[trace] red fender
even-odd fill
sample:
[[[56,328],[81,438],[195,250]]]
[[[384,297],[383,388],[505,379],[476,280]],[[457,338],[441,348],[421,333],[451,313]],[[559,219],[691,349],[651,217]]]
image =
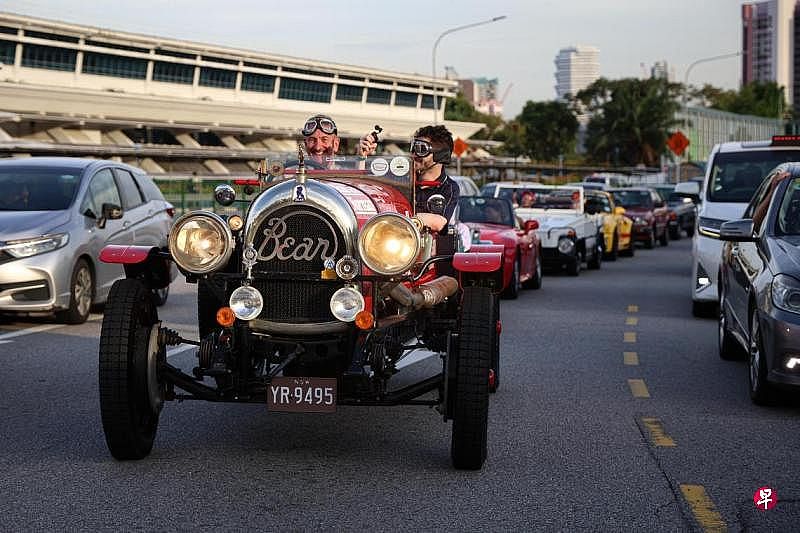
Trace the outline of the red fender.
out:
[[[146,261],[151,251],[158,249],[156,247],[148,246],[122,245],[107,245],[101,251],[98,258],[105,263],[128,264],[136,264]]]
[[[462,272],[492,272],[501,269],[503,260],[502,253],[496,252],[480,252],[476,253],[466,252],[460,252],[453,255],[453,267]],[[498,246],[502,249],[502,245]]]
[[[470,253],[488,253],[497,252],[504,253],[504,245],[500,244],[472,244],[469,250]]]

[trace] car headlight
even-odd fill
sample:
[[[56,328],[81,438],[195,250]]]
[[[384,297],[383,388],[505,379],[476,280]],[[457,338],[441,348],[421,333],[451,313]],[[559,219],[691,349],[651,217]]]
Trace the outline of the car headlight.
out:
[[[360,292],[355,287],[344,287],[337,290],[332,296],[330,302],[330,309],[335,318],[344,322],[350,322],[354,321],[357,314],[364,309],[365,305],[364,299]]]
[[[775,306],[786,311],[800,314],[800,281],[790,276],[783,274],[778,274],[773,279],[771,287],[772,299]]]
[[[234,290],[229,299],[229,305],[235,316],[241,320],[249,321],[258,317],[262,310],[264,302],[261,293],[250,285],[241,286]]]
[[[575,244],[573,240],[567,237],[559,238],[557,247],[559,251],[563,254],[568,254],[568,255],[573,253],[575,249]]]
[[[0,246],[0,251],[4,251],[16,258],[23,258],[41,254],[63,247],[69,242],[69,236],[67,233],[46,235],[35,238],[14,240],[6,242],[4,246]]]
[[[647,222],[644,218],[640,217],[635,217],[633,220],[634,224],[639,225],[645,225],[648,223]]]
[[[410,219],[395,213],[386,213],[373,216],[363,227],[358,238],[358,247],[360,256],[367,267],[377,273],[385,275],[395,275],[406,271],[413,265],[420,251],[420,235],[417,228]]]
[[[214,213],[205,211],[198,211],[184,215],[177,220],[170,232],[169,239],[169,248],[173,258],[179,267],[186,271],[197,274],[202,274],[212,272],[224,266],[230,257],[233,247],[233,237],[230,229],[223,219]]]

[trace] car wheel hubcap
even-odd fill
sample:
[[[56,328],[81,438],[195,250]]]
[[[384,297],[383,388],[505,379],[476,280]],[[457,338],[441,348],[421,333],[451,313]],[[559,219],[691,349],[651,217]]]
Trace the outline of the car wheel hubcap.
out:
[[[74,296],[78,312],[82,316],[87,314],[91,305],[92,293],[92,282],[91,275],[87,268],[82,268],[77,272],[74,290]]]

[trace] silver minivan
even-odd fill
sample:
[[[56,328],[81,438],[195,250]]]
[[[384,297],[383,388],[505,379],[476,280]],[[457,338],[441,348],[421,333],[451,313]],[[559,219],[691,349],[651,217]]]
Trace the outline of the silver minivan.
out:
[[[82,323],[87,319],[92,305],[104,302],[114,281],[125,276],[121,265],[99,262],[98,255],[107,244],[136,244],[166,248],[174,210],[151,179],[138,168],[112,161],[74,158],[36,157],[0,160],[0,312],[26,313],[55,312],[58,319],[68,323]],[[153,293],[154,301],[160,305],[167,301],[168,288]]]
[[[703,317],[713,316],[716,311],[719,297],[717,283],[721,260],[722,243],[719,239],[720,225],[727,221],[740,218],[762,180],[777,164],[800,160],[800,136],[775,136],[769,141],[729,142],[718,144],[713,148],[709,158],[701,194],[701,202],[698,210],[697,229],[693,237],[692,258],[692,312],[694,316]]]

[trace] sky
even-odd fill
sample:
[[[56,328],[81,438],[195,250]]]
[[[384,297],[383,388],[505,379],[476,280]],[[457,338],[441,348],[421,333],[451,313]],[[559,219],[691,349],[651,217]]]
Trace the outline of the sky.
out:
[[[123,2],[107,0],[1,0],[0,11],[129,32],[241,48],[296,57],[431,76],[433,46],[438,36],[452,28],[506,15],[504,20],[448,34],[442,38],[436,53],[437,76],[444,76],[444,66],[452,66],[461,78],[483,77],[499,79],[499,96],[506,93],[504,118],[514,118],[528,100],[542,101],[555,99],[554,59],[559,49],[580,44],[600,48],[600,74],[607,78],[642,77],[656,61],[667,61],[672,78],[683,83],[688,67],[697,60],[737,52],[741,47],[741,0],[403,0],[397,1],[301,0],[140,0]],[[741,57],[699,63],[690,70],[690,85],[710,84],[727,89],[737,89],[741,76]]]

